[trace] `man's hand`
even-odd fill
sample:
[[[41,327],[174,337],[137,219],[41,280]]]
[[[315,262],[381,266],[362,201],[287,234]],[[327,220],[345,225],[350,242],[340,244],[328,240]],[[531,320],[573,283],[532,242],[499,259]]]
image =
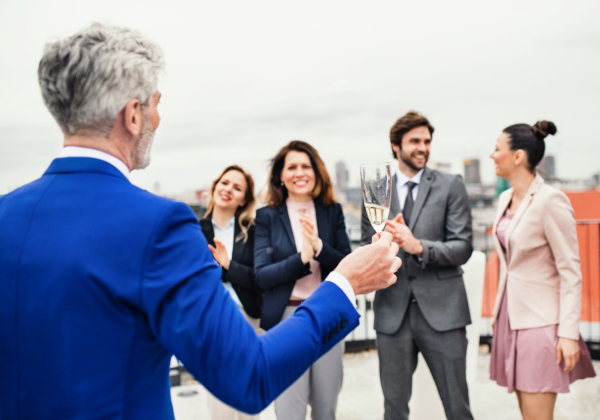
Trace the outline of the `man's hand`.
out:
[[[392,236],[388,233],[382,232],[377,239],[374,235],[372,244],[365,246],[359,248],[344,258],[340,263],[335,270],[344,276],[350,283],[356,295],[369,293],[378,290],[387,288],[396,282],[396,271],[402,266],[402,261],[396,255],[400,247],[392,241]]]
[[[215,241],[216,248],[209,244],[207,244],[214,257],[217,262],[225,269],[229,269],[230,261],[225,245],[221,242],[218,239],[214,238],[214,243]]]
[[[420,240],[414,237],[410,229],[405,223],[403,219],[403,215],[400,213],[392,220],[387,220],[386,225],[384,230],[392,235],[394,241],[408,253],[413,255],[422,256],[423,248]]]

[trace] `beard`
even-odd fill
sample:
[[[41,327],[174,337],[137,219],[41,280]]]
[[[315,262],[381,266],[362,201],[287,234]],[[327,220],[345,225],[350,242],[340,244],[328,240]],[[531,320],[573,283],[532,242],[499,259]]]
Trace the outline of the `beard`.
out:
[[[400,148],[399,157],[401,161],[406,165],[413,170],[417,172],[421,170],[426,164],[428,160],[429,155],[427,154],[424,155],[424,161],[422,166],[420,167],[415,164],[411,159],[412,155],[406,154]]]
[[[149,166],[151,159],[151,149],[153,141],[155,135],[155,131],[152,127],[148,113],[144,113],[142,120],[142,125],[139,137],[135,147],[134,161],[139,162],[134,169],[141,170]]]

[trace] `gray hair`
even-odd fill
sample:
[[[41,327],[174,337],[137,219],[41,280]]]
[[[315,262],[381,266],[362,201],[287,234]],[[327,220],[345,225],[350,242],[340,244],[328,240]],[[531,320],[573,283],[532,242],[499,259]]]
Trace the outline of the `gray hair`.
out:
[[[137,32],[127,28],[107,26],[96,23],[67,38],[46,44],[43,56],[39,64],[38,77],[44,102],[47,107],[65,134],[74,134],[80,130],[88,130],[101,133],[104,137],[108,138],[118,115],[128,102],[133,99],[139,99],[142,105],[148,105],[150,98],[157,89],[158,77],[164,68],[163,53],[158,45],[144,38]]]

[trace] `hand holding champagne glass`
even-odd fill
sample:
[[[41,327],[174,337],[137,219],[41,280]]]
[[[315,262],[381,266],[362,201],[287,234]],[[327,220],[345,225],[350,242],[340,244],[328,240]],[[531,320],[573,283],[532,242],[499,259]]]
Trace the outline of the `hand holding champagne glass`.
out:
[[[373,227],[378,234],[382,232],[389,214],[391,199],[391,164],[387,162],[381,162],[370,164],[364,164],[360,166],[361,181],[363,192],[363,197],[367,215]]]

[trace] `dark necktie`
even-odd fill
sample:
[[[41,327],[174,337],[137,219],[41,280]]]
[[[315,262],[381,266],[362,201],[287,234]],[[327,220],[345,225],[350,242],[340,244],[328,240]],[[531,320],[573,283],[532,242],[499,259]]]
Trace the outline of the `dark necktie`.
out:
[[[402,213],[403,214],[403,218],[407,226],[410,224],[410,219],[414,204],[412,193],[413,188],[419,184],[411,181],[408,181],[405,185],[407,186],[408,190]]]

